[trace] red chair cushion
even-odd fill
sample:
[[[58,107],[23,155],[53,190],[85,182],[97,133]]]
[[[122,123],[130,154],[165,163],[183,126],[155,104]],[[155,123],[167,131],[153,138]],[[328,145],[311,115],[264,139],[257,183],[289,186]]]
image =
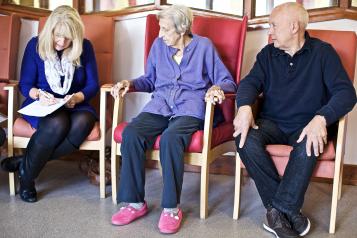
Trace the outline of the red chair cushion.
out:
[[[13,132],[14,136],[25,137],[29,138],[30,137],[31,137],[36,130],[32,127],[31,126],[27,121],[20,117],[15,120],[13,128]],[[91,141],[95,141],[100,139],[100,131],[99,122],[96,122],[91,132],[88,136],[86,140]]]
[[[334,166],[335,162],[332,160],[318,160],[315,167],[314,171],[312,175],[313,177],[332,178],[334,177]],[[287,157],[280,157],[272,156],[272,159],[277,169],[279,176],[283,176],[286,167],[288,163],[289,158]]]
[[[324,153],[320,156],[318,160],[312,176],[315,177],[330,178],[334,178],[335,150],[334,145],[332,141],[329,141],[327,145],[324,149]],[[286,167],[288,163],[289,157],[292,147],[287,145],[267,145],[266,148],[272,159],[280,176],[283,176]],[[244,164],[241,161],[241,168],[245,168]]]
[[[211,143],[213,148],[218,145],[228,141],[233,140],[232,131],[233,131],[233,127],[232,123],[223,123],[217,127],[213,129],[212,134],[212,138]],[[200,130],[195,132],[192,136],[190,144],[186,152],[194,152],[198,153],[202,152],[203,146],[203,130]],[[115,128],[114,133],[114,139],[117,143],[121,143],[122,141],[122,134],[124,130],[128,123],[126,122],[122,122]],[[154,145],[154,149],[157,150],[159,149],[160,137],[159,135],[156,140]]]
[[[274,157],[286,157],[288,158],[292,149],[292,147],[287,145],[267,145],[266,148],[269,154]],[[325,147],[324,149],[324,153],[319,157],[319,160],[334,160],[335,156],[335,150],[334,146],[333,141],[329,141]]]

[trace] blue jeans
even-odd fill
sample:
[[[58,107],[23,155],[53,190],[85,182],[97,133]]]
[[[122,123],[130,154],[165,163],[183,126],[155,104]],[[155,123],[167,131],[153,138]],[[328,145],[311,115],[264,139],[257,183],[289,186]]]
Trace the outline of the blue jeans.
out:
[[[182,188],[184,168],[184,153],[190,142],[192,134],[203,127],[203,120],[188,116],[183,116],[172,118],[150,113],[142,112],[123,130],[123,141],[121,145],[122,162],[121,173],[119,184],[118,202],[143,202],[145,195],[145,168],[144,164],[145,160],[145,151],[152,148],[155,142],[157,136],[161,134],[160,143],[160,162],[162,167],[163,183],[163,189],[161,206],[165,208],[175,208],[180,202],[180,197]]]
[[[299,130],[291,134],[287,134],[280,130],[274,122],[264,119],[257,120],[258,130],[252,129],[249,130],[245,144],[243,148],[239,148],[240,136],[236,138],[237,151],[249,174],[255,182],[257,189],[265,207],[274,207],[284,213],[291,215],[297,214],[300,210],[304,201],[304,196],[308,186],[310,178],[316,164],[317,157],[312,154],[309,158],[306,153],[306,136],[300,144],[296,142],[302,130]],[[266,150],[267,144],[285,144],[294,147],[290,154],[289,161],[285,170],[284,175],[280,178],[273,162]]]

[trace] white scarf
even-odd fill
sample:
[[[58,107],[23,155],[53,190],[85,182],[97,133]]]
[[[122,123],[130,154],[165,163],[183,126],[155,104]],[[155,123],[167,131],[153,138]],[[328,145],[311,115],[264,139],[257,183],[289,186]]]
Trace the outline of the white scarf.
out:
[[[46,78],[49,85],[53,92],[54,92],[61,95],[66,95],[68,92],[72,84],[75,67],[72,62],[68,61],[68,59],[64,56],[63,55],[61,61],[57,55],[56,56],[55,60],[45,60],[44,65]],[[63,86],[61,86],[61,76],[64,76],[64,79]]]

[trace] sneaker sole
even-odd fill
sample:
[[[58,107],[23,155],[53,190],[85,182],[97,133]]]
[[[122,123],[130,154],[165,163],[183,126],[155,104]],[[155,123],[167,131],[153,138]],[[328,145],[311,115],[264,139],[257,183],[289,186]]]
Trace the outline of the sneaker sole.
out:
[[[280,238],[279,237],[276,232],[264,223],[263,224],[263,228],[269,232],[274,234],[276,237],[276,238]]]
[[[308,226],[307,227],[304,231],[299,234],[299,236],[304,236],[309,232],[311,225],[310,221],[307,217],[308,222]]]

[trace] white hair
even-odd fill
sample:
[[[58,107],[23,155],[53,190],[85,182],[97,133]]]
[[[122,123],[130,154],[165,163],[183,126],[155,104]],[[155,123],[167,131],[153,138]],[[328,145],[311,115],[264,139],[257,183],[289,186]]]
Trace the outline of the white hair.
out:
[[[277,6],[275,9],[284,10],[282,11],[286,10],[288,13],[289,14],[294,14],[290,17],[294,17],[299,23],[300,27],[304,30],[305,30],[309,21],[309,15],[307,11],[301,4],[294,2],[288,2]]]
[[[191,34],[191,28],[193,19],[193,15],[191,10],[187,7],[182,5],[171,5],[171,6],[161,11],[157,14],[157,18],[160,20],[162,18],[169,19],[174,23],[175,29],[178,34],[184,33],[185,34]]]

